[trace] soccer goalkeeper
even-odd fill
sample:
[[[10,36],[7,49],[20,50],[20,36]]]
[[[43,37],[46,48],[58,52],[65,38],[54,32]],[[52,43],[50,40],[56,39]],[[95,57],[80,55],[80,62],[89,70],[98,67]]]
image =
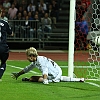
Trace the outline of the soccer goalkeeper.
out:
[[[26,49],[26,55],[29,62],[30,60],[31,64],[27,66],[22,70],[19,72],[13,72],[11,75],[13,79],[14,77],[17,81],[17,79],[19,76],[28,72],[34,68],[36,67],[37,68],[42,72],[42,75],[40,76],[32,76],[29,78],[22,78],[22,81],[38,82],[43,82],[43,84],[49,84],[49,82],[53,82],[68,81],[75,81],[84,82],[84,78],[71,78],[66,76],[62,76],[62,71],[60,67],[59,67],[57,63],[52,60],[51,59],[44,56],[39,56],[36,49],[33,47],[28,48],[30,49]]]

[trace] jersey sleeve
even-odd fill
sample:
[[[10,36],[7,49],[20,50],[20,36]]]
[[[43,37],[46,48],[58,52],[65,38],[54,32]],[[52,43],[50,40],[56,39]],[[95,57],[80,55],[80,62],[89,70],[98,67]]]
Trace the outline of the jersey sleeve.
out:
[[[34,68],[35,68],[35,66],[32,62],[31,64],[27,66],[23,69],[25,74],[26,73],[28,72]]]

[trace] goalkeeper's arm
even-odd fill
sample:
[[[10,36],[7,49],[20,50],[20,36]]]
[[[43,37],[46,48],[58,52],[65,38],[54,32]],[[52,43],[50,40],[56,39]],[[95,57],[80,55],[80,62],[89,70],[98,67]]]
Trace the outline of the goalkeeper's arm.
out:
[[[22,70],[19,72],[13,72],[11,75],[13,79],[14,77],[17,81],[17,78],[21,75],[26,73],[33,69],[35,67],[32,62],[31,64],[27,66]]]

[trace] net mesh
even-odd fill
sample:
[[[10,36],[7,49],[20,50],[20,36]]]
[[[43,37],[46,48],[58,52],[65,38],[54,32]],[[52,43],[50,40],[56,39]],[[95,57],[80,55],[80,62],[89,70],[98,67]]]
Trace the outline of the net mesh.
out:
[[[78,0],[78,2],[76,2],[76,12],[75,29],[75,48],[74,46],[75,50],[75,60],[74,65],[77,66],[78,64],[78,68],[75,67],[75,71],[74,69],[75,74],[79,77],[85,77],[91,79],[99,79],[100,77],[100,46],[96,45],[94,42],[96,36],[100,35],[100,0],[83,0],[83,1],[81,0],[81,2]],[[79,57],[79,58],[76,57],[80,56]],[[79,63],[80,61],[80,65]]]

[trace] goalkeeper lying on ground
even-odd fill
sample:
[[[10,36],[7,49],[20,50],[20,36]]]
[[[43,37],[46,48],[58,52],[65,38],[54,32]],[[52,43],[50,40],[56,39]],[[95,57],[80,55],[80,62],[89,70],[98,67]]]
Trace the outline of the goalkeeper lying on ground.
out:
[[[61,69],[56,62],[55,62],[49,58],[43,56],[39,56],[36,49],[33,47],[28,48],[30,49],[26,49],[26,52],[27,58],[31,63],[31,64],[27,66],[22,70],[19,72],[14,72],[10,75],[17,80],[17,79],[19,76],[28,72],[34,68],[36,67],[42,72],[42,76],[32,76],[29,78],[22,78],[22,81],[38,82],[43,82],[43,84],[49,84],[49,82],[53,82],[68,81],[75,81],[84,82],[84,78],[71,78],[66,76],[62,76],[62,71]]]

